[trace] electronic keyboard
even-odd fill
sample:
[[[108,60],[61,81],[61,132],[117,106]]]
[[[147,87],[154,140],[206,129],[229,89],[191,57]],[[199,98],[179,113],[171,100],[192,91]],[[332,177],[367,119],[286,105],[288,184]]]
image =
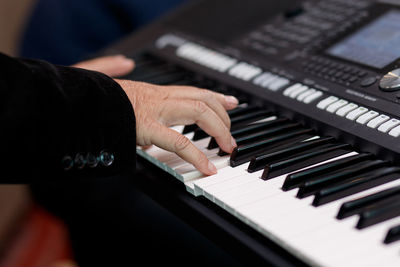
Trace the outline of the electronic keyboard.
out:
[[[399,266],[400,262],[400,75],[400,6],[396,1],[342,0],[310,1],[247,1],[245,8],[240,1],[197,1],[171,17],[167,17],[152,31],[146,33],[146,45],[134,51],[129,50],[128,44],[140,38],[126,40],[107,52],[122,51],[136,61],[136,70],[123,78],[163,85],[182,85],[200,87],[235,96],[239,99],[239,107],[228,112],[231,119],[231,133],[238,145],[230,155],[221,150],[215,140],[195,125],[178,125],[171,128],[189,138],[217,166],[218,174],[205,176],[174,154],[156,147],[137,148],[138,157],[157,166],[184,185],[185,190],[196,199],[202,198],[219,207],[311,266]]]

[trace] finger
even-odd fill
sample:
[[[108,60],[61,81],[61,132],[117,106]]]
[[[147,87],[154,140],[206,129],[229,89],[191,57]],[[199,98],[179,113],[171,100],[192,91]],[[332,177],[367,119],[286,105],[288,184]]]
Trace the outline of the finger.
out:
[[[133,70],[135,65],[133,60],[126,57],[122,55],[116,55],[110,56],[101,57],[85,61],[83,61],[71,66],[89,70],[98,71],[103,73],[109,76],[116,77],[121,76],[127,74]]]
[[[178,125],[186,125],[195,123],[207,133],[214,137],[221,149],[230,154],[236,146],[236,144],[228,128],[221,119],[208,105],[201,101],[193,100],[177,100],[169,99],[164,101],[164,105],[160,115],[161,123],[163,123],[167,126]]]
[[[207,158],[204,153],[199,150],[188,138],[175,131],[164,126],[160,124],[155,124],[151,138],[151,142],[155,145],[168,151],[176,153],[180,157],[184,160],[193,165],[198,170],[206,175],[212,175],[217,173],[217,169]]]
[[[230,120],[229,116],[226,111],[227,107],[230,109],[235,104],[231,103],[229,107],[226,102],[224,95],[210,91],[211,90],[201,89],[197,88],[188,86],[168,86],[168,96],[171,98],[180,98],[196,100],[202,101],[206,103],[223,121],[228,128],[230,128]]]
[[[172,85],[170,86],[166,86],[172,89],[171,96],[180,97],[195,97],[193,98],[205,101],[203,100],[210,98],[215,98],[226,110],[230,110],[237,107],[239,101],[236,97],[215,92],[205,89],[189,86],[178,86]]]

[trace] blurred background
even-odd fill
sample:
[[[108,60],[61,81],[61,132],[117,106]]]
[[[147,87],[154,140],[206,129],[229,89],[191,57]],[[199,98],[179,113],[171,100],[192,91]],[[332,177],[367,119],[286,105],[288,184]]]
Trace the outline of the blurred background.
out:
[[[104,47],[145,25],[181,4],[185,0],[84,0],[0,0],[0,52],[13,56],[43,59],[55,64],[69,65],[81,60]],[[38,186],[33,190],[27,185],[0,185],[0,267],[57,267],[75,266],[74,259],[69,232],[65,222],[48,209],[48,202],[61,206],[70,201],[68,190],[80,191],[70,187],[50,186]],[[76,192],[73,197],[86,195],[87,191]],[[40,201],[37,200],[36,194],[40,194]],[[80,202],[75,202],[78,207]]]
[[[32,8],[37,0],[1,0],[0,3],[0,51],[7,54],[16,56],[22,32],[29,18]]]

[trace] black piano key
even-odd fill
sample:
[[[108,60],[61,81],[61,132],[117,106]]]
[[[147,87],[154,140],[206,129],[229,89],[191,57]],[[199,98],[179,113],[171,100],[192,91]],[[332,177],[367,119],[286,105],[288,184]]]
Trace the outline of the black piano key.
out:
[[[274,178],[284,174],[290,172],[312,165],[327,159],[332,158],[351,152],[351,147],[347,144],[339,144],[335,145],[329,145],[323,148],[317,149],[314,151],[300,155],[278,162],[267,165],[264,170],[261,178],[265,180]]]
[[[400,178],[400,167],[386,167],[361,176],[352,178],[334,186],[323,189],[316,193],[312,205],[319,206],[333,201],[368,189],[377,186]]]
[[[390,228],[384,240],[385,245],[386,244],[389,244],[394,242],[400,240],[400,225],[396,226],[395,226],[391,228]]]
[[[154,76],[142,81],[146,82],[159,85],[170,85],[174,84],[179,81],[184,80],[188,73],[179,71],[175,71],[175,72],[163,74],[158,76]]]
[[[364,210],[369,206],[377,202],[397,195],[398,197],[400,194],[400,185],[395,187],[391,188],[372,194],[346,202],[342,204],[337,215],[337,219],[343,219],[356,214],[360,213]]]
[[[288,156],[292,156],[295,153],[308,151],[310,149],[330,143],[334,142],[334,137],[325,137],[302,142],[300,142],[288,148],[270,153],[258,156],[252,159],[248,167],[248,172],[252,173],[253,172],[258,171],[264,168],[268,164],[270,164],[275,161],[280,160],[287,159]]]
[[[163,63],[164,62],[160,59],[145,53],[142,53],[135,55],[131,58],[135,61],[135,69],[137,69],[149,64],[154,65]]]
[[[240,116],[244,114],[252,113],[252,112],[260,110],[260,107],[253,105],[247,105],[249,106],[242,107],[240,106],[232,110],[227,111],[228,114],[231,119],[235,117]]]
[[[239,115],[239,116],[231,118],[231,127],[233,130],[235,126],[241,125],[269,117],[271,114],[271,112],[263,110],[257,110],[259,111],[255,111],[248,114]],[[205,138],[209,136],[205,131],[200,128],[198,128],[194,131],[194,135],[192,139],[194,141],[196,141]]]
[[[385,203],[381,205],[378,205],[372,209],[365,211],[360,214],[360,217],[358,222],[356,226],[357,229],[363,229],[369,226],[371,226],[384,221],[391,219],[400,215],[400,198],[396,198],[398,199],[394,199],[391,203]]]
[[[279,135],[254,143],[249,144],[239,147],[235,148],[232,153],[230,159],[230,165],[233,167],[240,165],[251,160],[252,157],[257,156],[276,147],[291,143],[297,142],[303,140],[313,137],[313,129],[301,129],[292,132]]]
[[[274,128],[251,134],[248,136],[244,136],[236,139],[237,146],[239,147],[247,144],[254,143],[255,143],[261,140],[264,140],[271,137],[293,131],[297,129],[300,129],[300,124],[296,123],[292,123],[294,124],[285,124]],[[223,156],[228,154],[227,153],[220,149],[218,153],[219,156]]]
[[[353,167],[347,168],[347,169],[323,176],[313,180],[305,182],[304,184],[300,186],[297,195],[298,198],[303,198],[312,195],[321,190],[331,185],[339,182],[350,177],[364,173],[378,168],[383,167],[389,163],[387,161],[379,160],[372,160],[365,162],[361,163]]]
[[[202,129],[198,127],[194,130],[194,134],[192,138],[193,141],[197,141],[207,137],[209,137],[209,135]]]
[[[231,126],[233,130],[235,126],[239,125],[243,125],[243,123],[248,123],[253,122],[258,120],[267,118],[271,116],[273,114],[269,111],[263,110],[259,110],[245,114],[237,116],[231,117]]]
[[[252,133],[273,127],[274,126],[288,122],[288,118],[277,118],[277,119],[269,121],[251,124],[245,126],[241,128],[231,131],[231,136],[232,134],[233,138],[237,138]],[[213,149],[218,147],[218,145],[214,137],[212,137],[207,147],[209,149]]]
[[[184,77],[184,78],[173,82],[173,85],[182,85],[186,86],[201,87],[201,84],[198,82],[189,77]]]
[[[153,77],[158,76],[164,75],[176,72],[176,68],[169,64],[164,62],[158,62],[160,63],[155,63],[147,64],[139,68],[135,68],[131,74],[129,76],[130,79],[138,81],[145,81]]]
[[[182,131],[182,134],[186,134],[192,132],[198,128],[197,124],[189,124],[191,125],[186,125]]]
[[[250,113],[254,111],[259,110],[259,107],[255,106],[246,106],[244,107],[240,106],[236,108],[228,111],[227,112],[230,118],[232,118],[236,116],[239,116],[243,114]],[[200,129],[196,124],[193,124],[185,126],[182,133],[185,134],[195,131],[196,129]]]
[[[287,176],[282,187],[283,192],[291,189],[296,188],[302,184],[306,181],[311,179],[311,178],[325,173],[326,174],[332,171],[345,168],[352,165],[372,158],[374,156],[368,152],[344,158],[330,162],[317,166],[301,171],[293,173]]]

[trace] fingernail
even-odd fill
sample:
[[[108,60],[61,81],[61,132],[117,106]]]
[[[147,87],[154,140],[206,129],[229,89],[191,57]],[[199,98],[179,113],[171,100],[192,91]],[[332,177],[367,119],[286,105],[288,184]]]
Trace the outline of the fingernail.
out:
[[[213,174],[217,173],[217,169],[216,169],[215,165],[212,164],[210,160],[208,163],[208,168]]]
[[[234,138],[232,136],[231,138],[231,143],[233,147],[233,148],[237,147],[237,144]]]
[[[124,58],[123,63],[123,64],[131,66],[134,66],[135,64],[134,60],[128,58]]]
[[[226,96],[225,94],[224,98],[225,96],[225,100],[227,104],[231,106],[235,106],[238,105],[239,102],[237,98],[233,96]]]

